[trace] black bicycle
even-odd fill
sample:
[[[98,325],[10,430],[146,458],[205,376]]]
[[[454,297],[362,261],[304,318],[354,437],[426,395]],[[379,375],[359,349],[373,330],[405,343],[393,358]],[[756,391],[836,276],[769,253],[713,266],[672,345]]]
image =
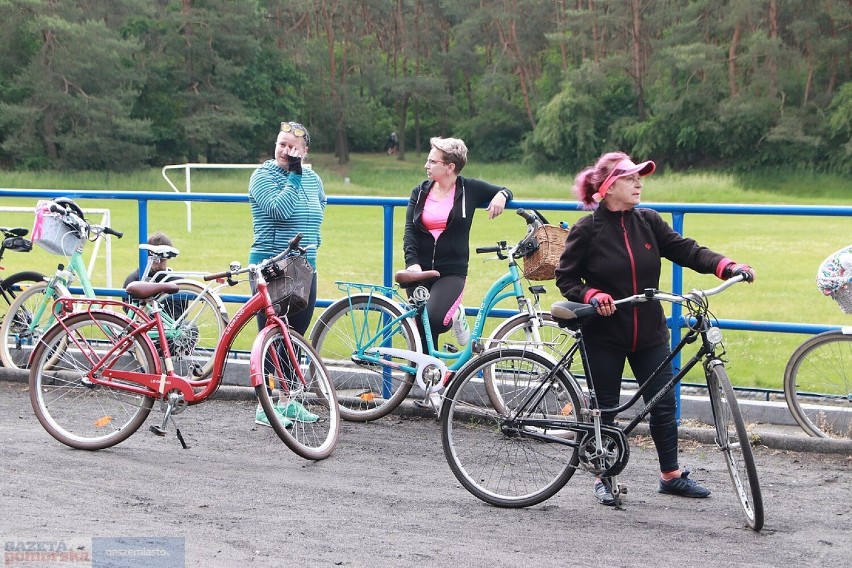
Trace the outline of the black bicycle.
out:
[[[601,412],[617,414],[630,408],[643,396],[643,386],[625,403],[615,408],[599,409],[586,358],[582,332],[583,323],[596,315],[594,306],[566,301],[555,303],[550,311],[554,319],[573,335],[573,341],[558,361],[550,352],[515,343],[492,347],[460,369],[446,396],[441,415],[443,450],[453,472],[465,488],[483,501],[502,507],[524,507],[538,504],[559,492],[579,466],[608,482],[617,501],[623,492],[616,478],[629,462],[628,436],[666,393],[700,362],[704,369],[716,431],[715,442],[723,455],[748,526],[757,532],[764,526],[763,502],[749,437],[725,365],[722,334],[709,310],[708,298],[747,278],[739,274],[714,288],[677,295],[652,289],[615,302],[630,305],[654,300],[683,304],[686,332],[669,357],[644,385],[651,385],[661,369],[688,345],[698,346],[694,354],[662,389],[623,427],[602,424]],[[582,372],[571,366],[579,358]]]
[[[21,290],[28,285],[44,281],[45,276],[41,273],[34,271],[21,271],[4,278],[0,274],[0,322],[6,315],[11,305]],[[6,251],[27,252],[32,251],[32,242],[25,238],[29,231],[25,228],[10,228],[0,227],[2,234],[2,243],[0,243],[0,262]],[[5,270],[4,266],[0,265],[0,271]]]

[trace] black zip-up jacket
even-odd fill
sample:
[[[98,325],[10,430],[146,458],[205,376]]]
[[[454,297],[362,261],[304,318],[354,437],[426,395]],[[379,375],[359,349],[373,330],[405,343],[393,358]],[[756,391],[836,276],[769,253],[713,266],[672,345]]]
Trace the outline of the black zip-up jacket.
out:
[[[700,273],[713,273],[721,278],[725,267],[733,261],[674,231],[655,210],[647,209],[636,209],[620,212],[613,212],[602,206],[593,213],[578,220],[570,229],[556,274],[556,283],[563,296],[569,300],[587,303],[598,292],[608,293],[616,300],[638,293],[647,288],[659,288],[662,257]],[[584,337],[588,340],[634,351],[659,345],[669,340],[669,334],[662,305],[658,302],[648,302],[630,306],[620,305],[613,316],[593,318],[584,328]]]
[[[468,271],[469,257],[469,236],[474,214],[477,207],[485,207],[500,191],[505,190],[508,194],[507,201],[512,199],[512,192],[504,187],[494,185],[484,181],[457,176],[455,197],[446,228],[436,240],[422,224],[422,214],[426,198],[435,182],[431,180],[426,180],[413,189],[407,209],[403,245],[405,267],[419,263],[423,270],[436,269],[443,275],[453,275],[466,276]]]

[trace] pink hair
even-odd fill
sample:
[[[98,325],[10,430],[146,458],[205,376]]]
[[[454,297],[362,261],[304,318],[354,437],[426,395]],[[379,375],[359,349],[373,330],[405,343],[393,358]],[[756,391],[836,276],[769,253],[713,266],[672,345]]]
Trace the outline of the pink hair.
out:
[[[629,156],[623,152],[609,152],[601,156],[594,165],[584,169],[576,176],[573,184],[572,191],[577,198],[583,203],[585,209],[591,210],[596,209],[599,205],[593,198],[604,181],[615,166],[623,159],[629,159]]]

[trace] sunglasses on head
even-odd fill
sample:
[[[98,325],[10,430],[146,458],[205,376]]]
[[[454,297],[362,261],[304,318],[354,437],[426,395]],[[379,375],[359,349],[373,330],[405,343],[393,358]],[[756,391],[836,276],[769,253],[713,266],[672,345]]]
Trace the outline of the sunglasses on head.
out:
[[[309,136],[306,129],[301,125],[297,123],[287,122],[281,122],[280,129],[283,132],[288,133],[292,133],[294,136],[305,139],[306,144],[309,144]]]

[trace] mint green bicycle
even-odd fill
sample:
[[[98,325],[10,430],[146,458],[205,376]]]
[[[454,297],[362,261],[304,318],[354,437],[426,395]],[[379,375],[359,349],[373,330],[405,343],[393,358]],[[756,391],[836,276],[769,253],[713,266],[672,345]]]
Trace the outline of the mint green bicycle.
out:
[[[399,406],[416,384],[424,395],[415,403],[439,409],[440,397],[456,370],[484,349],[499,343],[522,342],[541,349],[556,349],[568,340],[568,336],[553,320],[549,313],[543,313],[539,307],[539,296],[545,289],[539,285],[529,287],[532,298],[526,296],[523,284],[524,277],[517,261],[536,249],[533,235],[544,222],[535,212],[519,209],[518,213],[527,221],[527,233],[523,240],[510,247],[504,240],[493,246],[476,248],[477,253],[497,253],[497,258],[507,263],[507,271],[491,285],[482,302],[469,341],[465,347],[445,346],[443,351],[433,344],[428,317],[425,313],[429,291],[419,284],[440,275],[437,271],[429,270],[420,272],[398,271],[395,286],[337,281],[338,286],[347,295],[328,306],[312,328],[310,339],[331,373],[343,419],[354,421],[370,421],[385,416]],[[488,338],[483,336],[486,320],[500,302],[511,298],[516,299],[518,312],[501,323]],[[426,341],[425,346],[417,328],[417,319],[424,323]],[[400,287],[414,288],[409,299],[399,292]]]
[[[85,297],[94,299],[96,295],[83,260],[83,252],[86,241],[95,241],[105,235],[120,237],[124,234],[109,227],[87,223],[81,210],[72,200],[61,198],[49,204],[50,225],[37,243],[50,252],[68,257],[68,265],[59,264],[56,273],[47,280],[26,287],[10,306],[7,314],[0,325],[0,359],[6,368],[28,369],[30,355],[42,336],[57,321],[52,311],[55,300],[61,297],[70,297],[69,285],[78,278]],[[179,374],[201,378],[208,376],[213,367],[213,353],[228,321],[227,312],[212,283],[207,285],[188,279],[170,277],[169,281],[178,285],[179,292],[160,299],[166,307],[162,315],[167,339],[175,360],[175,369]],[[140,245],[148,254],[148,264],[143,274],[148,274],[150,266],[157,260],[176,257],[178,251],[172,247],[153,247],[149,245]],[[151,279],[158,279],[160,275],[152,275]],[[168,274],[176,277],[181,273]]]

